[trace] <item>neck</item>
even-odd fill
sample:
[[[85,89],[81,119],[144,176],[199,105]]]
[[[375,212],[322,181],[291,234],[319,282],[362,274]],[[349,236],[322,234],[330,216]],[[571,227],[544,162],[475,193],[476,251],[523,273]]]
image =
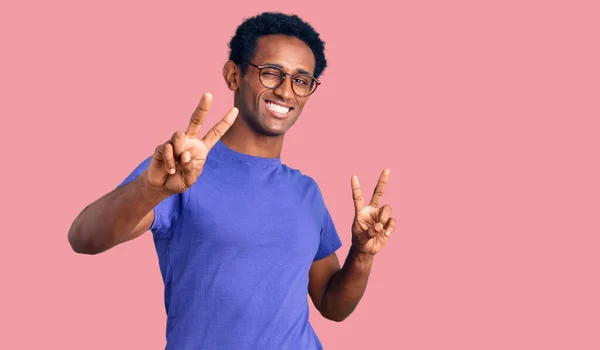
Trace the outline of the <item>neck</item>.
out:
[[[221,141],[230,148],[240,153],[266,158],[276,158],[280,157],[284,139],[284,135],[276,136],[267,136],[258,133],[247,124],[239,115],[235,122],[221,138]]]

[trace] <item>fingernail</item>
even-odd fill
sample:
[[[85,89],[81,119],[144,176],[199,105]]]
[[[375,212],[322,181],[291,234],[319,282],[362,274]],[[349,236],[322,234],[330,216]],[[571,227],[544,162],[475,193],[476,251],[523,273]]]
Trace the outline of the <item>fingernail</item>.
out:
[[[174,174],[175,173],[175,169],[173,168],[172,167],[169,171],[170,174]]]
[[[377,223],[375,226],[376,231],[379,232],[383,229],[383,225],[381,223]]]

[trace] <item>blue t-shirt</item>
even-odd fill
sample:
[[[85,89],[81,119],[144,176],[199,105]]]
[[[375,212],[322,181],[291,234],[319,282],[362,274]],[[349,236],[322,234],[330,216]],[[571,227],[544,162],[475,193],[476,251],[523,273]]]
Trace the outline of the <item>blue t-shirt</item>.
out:
[[[270,350],[302,350],[323,349],[309,321],[308,288],[309,270],[313,261],[326,257],[341,247],[341,242],[319,188],[312,178],[281,163],[280,158],[263,158],[235,152],[220,141],[211,149],[202,173],[193,186],[183,193],[170,196],[155,207],[155,218],[151,228],[165,287],[164,294],[167,317],[166,333],[167,349]],[[120,185],[126,184],[141,174],[149,164],[149,157],[139,165]]]

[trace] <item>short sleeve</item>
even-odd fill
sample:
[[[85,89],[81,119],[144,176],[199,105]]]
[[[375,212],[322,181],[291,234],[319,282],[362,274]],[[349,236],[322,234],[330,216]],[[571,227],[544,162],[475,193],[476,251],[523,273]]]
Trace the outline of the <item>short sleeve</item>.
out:
[[[153,235],[159,238],[164,238],[168,237],[182,213],[184,199],[182,194],[176,194],[168,197],[154,207],[154,220],[150,228]],[[117,187],[118,188],[124,186],[137,178],[148,168],[151,158],[152,157],[148,157],[135,168]]]
[[[336,228],[329,211],[325,204],[322,196],[319,191],[319,204],[321,208],[322,217],[322,221],[320,233],[320,242],[318,250],[315,256],[314,261],[323,259],[333,253],[341,247],[342,243],[339,236]]]

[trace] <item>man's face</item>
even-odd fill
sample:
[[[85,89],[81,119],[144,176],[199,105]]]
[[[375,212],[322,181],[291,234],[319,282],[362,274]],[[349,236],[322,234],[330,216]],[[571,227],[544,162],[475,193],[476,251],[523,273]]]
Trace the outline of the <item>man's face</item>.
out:
[[[299,96],[294,93],[291,76],[287,76],[281,85],[274,89],[263,86],[259,78],[259,69],[249,65],[246,74],[240,79],[239,93],[236,97],[240,114],[256,132],[269,136],[277,136],[285,134],[297,120],[308,98]],[[268,65],[278,65],[283,71],[291,74],[304,73],[313,74],[315,67],[315,58],[309,46],[299,39],[281,35],[271,35],[259,38],[255,57],[249,62],[257,66]]]

